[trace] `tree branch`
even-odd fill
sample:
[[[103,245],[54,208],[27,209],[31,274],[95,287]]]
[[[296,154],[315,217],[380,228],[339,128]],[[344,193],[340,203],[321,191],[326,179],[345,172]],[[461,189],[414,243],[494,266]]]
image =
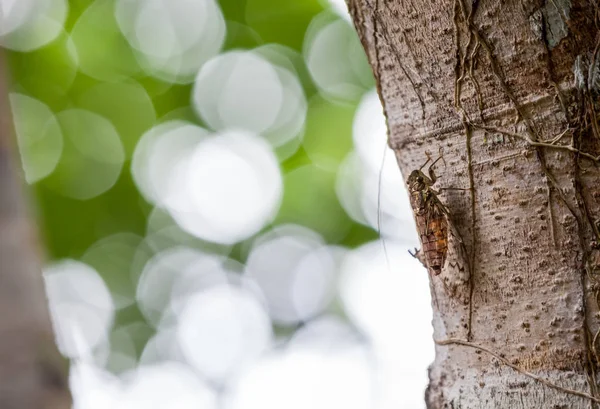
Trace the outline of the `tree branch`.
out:
[[[4,409],[66,409],[71,407],[64,361],[55,346],[41,274],[39,257],[40,253],[36,230],[27,216],[25,201],[13,158],[15,150],[12,135],[12,118],[9,107],[6,65],[4,55],[0,48],[0,312],[0,407]]]

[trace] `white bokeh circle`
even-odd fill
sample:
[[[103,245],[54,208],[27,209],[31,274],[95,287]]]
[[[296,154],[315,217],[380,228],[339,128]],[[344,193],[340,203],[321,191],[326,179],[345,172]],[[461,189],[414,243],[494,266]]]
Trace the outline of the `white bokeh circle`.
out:
[[[385,408],[400,407],[423,407],[423,394],[428,382],[427,374],[425,368],[434,360],[434,348],[431,321],[432,313],[428,273],[419,262],[409,254],[404,247],[388,240],[385,249],[380,241],[373,241],[349,252],[343,264],[340,282],[340,296],[346,312],[351,321],[360,328],[369,339],[373,349],[378,368],[377,389]],[[407,385],[405,390],[398,391],[397,384]]]
[[[349,317],[367,334],[380,350],[388,354],[403,354],[408,361],[416,360],[423,363],[423,355],[413,353],[427,345],[431,345],[431,329],[430,319],[432,315],[427,274],[418,260],[414,258],[404,249],[392,242],[388,242],[384,250],[381,241],[373,241],[349,252],[342,265],[342,273],[340,283],[340,295]],[[406,328],[411,328],[411,337],[406,337]],[[406,314],[397,314],[398,311],[411,311]],[[401,344],[404,348],[397,348]]]
[[[364,345],[341,342],[330,342],[325,345],[312,344],[292,346],[284,351],[272,353],[246,371],[242,372],[232,387],[224,407],[228,409],[277,409],[281,408],[294,409],[312,408],[317,409],[343,408],[348,409],[371,409],[376,407],[373,391],[373,372]]]
[[[71,358],[88,358],[94,348],[106,340],[113,321],[114,313],[114,306],[110,293],[103,280],[94,269],[83,263],[73,260],[65,260],[48,266],[44,270],[44,279],[50,307],[50,311],[58,347],[62,354]]]
[[[184,354],[191,365],[208,378],[216,382],[223,382],[242,368],[253,363],[270,345],[272,335],[271,324],[265,308],[256,298],[253,293],[240,287],[222,285],[212,287],[195,295],[188,300],[178,320],[178,339]]]
[[[140,309],[150,324],[159,327],[164,319],[171,318],[173,305],[183,301],[177,298],[188,294],[177,291],[173,291],[177,288],[186,288],[193,284],[199,291],[202,287],[197,284],[202,283],[209,285],[220,282],[225,281],[225,272],[222,266],[222,257],[193,249],[180,246],[165,250],[157,254],[147,262],[138,281],[136,297]]]
[[[178,162],[182,161],[201,141],[210,135],[208,131],[200,127],[184,121],[174,120],[157,125],[144,134],[136,146],[132,160],[131,169],[133,178],[138,188],[146,200],[158,205],[163,205],[172,191],[173,179],[173,172]]]
[[[362,181],[365,169],[358,155],[353,151],[347,155],[338,168],[335,187],[335,191],[338,199],[345,212],[355,221],[368,226],[369,224],[363,210],[362,205],[363,190],[361,181]]]
[[[283,184],[278,162],[271,148],[259,137],[244,132],[228,131],[214,136],[201,142],[189,156],[178,163],[173,175],[174,184],[173,195],[169,196],[166,205],[175,221],[186,231],[202,239],[223,244],[232,244],[248,238],[257,232],[273,219],[281,201]]]
[[[66,0],[0,0],[0,44],[9,49],[22,52],[28,52],[48,44],[62,33],[64,25],[68,12],[68,4]]]
[[[324,310],[332,300],[336,283],[338,262],[344,251],[339,248],[325,245],[321,237],[316,234],[302,234],[302,228],[299,235],[294,229],[282,226],[258,238],[249,254],[246,265],[246,277],[257,283],[266,299],[272,319],[277,323],[288,325],[311,318]]]
[[[27,20],[33,16],[36,0],[0,0],[0,36],[2,36],[12,32],[27,23]]]
[[[322,4],[329,6],[333,11],[341,17],[348,21],[351,21],[351,17],[346,2],[343,0],[321,0]]]
[[[246,132],[231,130],[212,135],[202,128],[182,121],[170,121],[155,127],[143,135],[134,152],[132,164],[132,172],[135,182],[146,199],[166,209],[178,226],[188,233],[203,240],[228,245],[249,238],[273,219],[281,200],[283,184],[278,162],[270,146],[259,137]]]
[[[282,65],[274,64],[262,55],[259,48],[257,52],[247,51],[231,51],[214,58],[203,66],[199,73],[194,86],[192,101],[197,112],[215,130],[232,129],[243,129],[264,136],[272,146],[277,147],[284,145],[300,135],[306,115],[307,105],[302,87],[296,75],[290,68],[291,63],[284,61],[288,58],[282,54],[275,56],[275,60],[283,61]],[[277,49],[270,49],[263,52],[272,55]]]
[[[143,68],[151,74],[169,82],[190,83],[202,65],[220,51],[225,39],[226,30],[225,21],[218,4],[215,0],[118,0],[115,9],[117,22],[121,31],[129,43],[137,52],[137,57]]]
[[[96,409],[119,408],[118,404],[122,395],[122,386],[119,378],[108,371],[94,365],[88,361],[80,360],[72,362],[69,372],[69,387],[73,400],[73,409]]]
[[[368,166],[372,172],[377,172],[381,169],[383,152],[387,145],[388,135],[386,120],[380,100],[375,89],[370,89],[361,99],[356,111],[353,123],[352,133],[352,137],[355,149],[364,164]],[[388,158],[394,164],[396,163],[393,150],[387,146]]]
[[[218,409],[218,399],[215,391],[210,388],[192,369],[182,363],[169,361],[148,365],[141,365],[135,370],[123,376],[124,380],[123,392],[116,408],[123,409],[143,408],[148,409],[199,409]]]
[[[306,32],[303,48],[303,52],[307,66],[313,80],[323,95],[333,100],[350,101],[356,101],[372,83],[372,74],[356,32],[349,21],[331,18],[331,13],[325,12],[313,19]]]

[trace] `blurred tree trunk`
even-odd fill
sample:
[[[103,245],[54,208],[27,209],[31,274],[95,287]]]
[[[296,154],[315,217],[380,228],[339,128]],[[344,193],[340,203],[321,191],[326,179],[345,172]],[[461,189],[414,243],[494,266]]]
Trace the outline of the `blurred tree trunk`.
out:
[[[430,383],[426,393],[427,408],[599,408],[600,280],[600,127],[598,122],[600,82],[600,14],[595,0],[347,0],[354,23],[372,65],[389,126],[389,142],[405,177],[425,163],[427,157],[443,156],[436,166],[438,181],[433,188],[450,187],[468,189],[441,191],[439,195],[466,247],[465,255],[447,253],[449,258],[470,267],[470,280],[457,276],[446,266],[439,276],[430,275],[433,300],[436,358],[429,370]]]
[[[0,48],[0,409],[67,409],[71,407],[65,363],[55,346],[41,274],[40,259],[42,252],[39,248],[36,228],[28,217],[16,163],[16,148],[12,133],[12,121],[8,101],[7,73],[3,54]]]

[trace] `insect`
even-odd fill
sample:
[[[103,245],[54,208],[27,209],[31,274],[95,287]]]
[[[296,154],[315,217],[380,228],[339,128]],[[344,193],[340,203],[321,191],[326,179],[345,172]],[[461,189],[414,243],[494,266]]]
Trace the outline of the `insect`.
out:
[[[463,304],[468,304],[470,276],[467,259],[465,246],[457,230],[452,224],[449,209],[438,199],[438,192],[432,188],[437,179],[433,167],[442,157],[441,156],[430,165],[428,171],[429,177],[421,170],[432,160],[428,155],[428,159],[419,170],[412,171],[407,180],[410,200],[423,250],[417,250],[409,253],[423,264],[433,276],[440,276],[445,291],[453,298],[459,299]]]
[[[430,156],[420,169],[412,171],[407,180],[411,206],[414,214],[423,254],[418,250],[410,255],[419,259],[433,275],[439,275],[444,267],[448,252],[449,215],[448,210],[439,199],[436,192],[432,187],[437,179],[433,167],[441,157],[441,156],[430,165],[428,172],[429,177],[421,171],[430,161]]]

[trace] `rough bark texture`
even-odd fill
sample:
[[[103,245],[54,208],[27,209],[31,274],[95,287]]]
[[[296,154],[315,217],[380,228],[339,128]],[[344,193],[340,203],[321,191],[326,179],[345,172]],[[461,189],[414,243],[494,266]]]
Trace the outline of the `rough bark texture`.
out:
[[[436,167],[439,181],[432,188],[449,187],[468,189],[442,191],[439,195],[465,244],[467,254],[458,261],[470,267],[470,280],[455,279],[450,270],[431,278],[436,359],[430,368],[430,383],[426,395],[427,408],[599,408],[600,394],[598,383],[600,260],[600,128],[597,117],[600,86],[599,9],[593,0],[348,0],[349,9],[374,71],[388,123],[391,147],[395,150],[400,169],[405,176],[422,166],[428,156],[444,155]]]
[[[39,258],[41,253],[37,243],[37,231],[28,218],[19,180],[13,159],[14,147],[12,135],[12,118],[9,110],[5,68],[2,53],[0,49],[0,409],[67,409],[71,406],[67,383],[66,364],[55,347],[42,280]]]

